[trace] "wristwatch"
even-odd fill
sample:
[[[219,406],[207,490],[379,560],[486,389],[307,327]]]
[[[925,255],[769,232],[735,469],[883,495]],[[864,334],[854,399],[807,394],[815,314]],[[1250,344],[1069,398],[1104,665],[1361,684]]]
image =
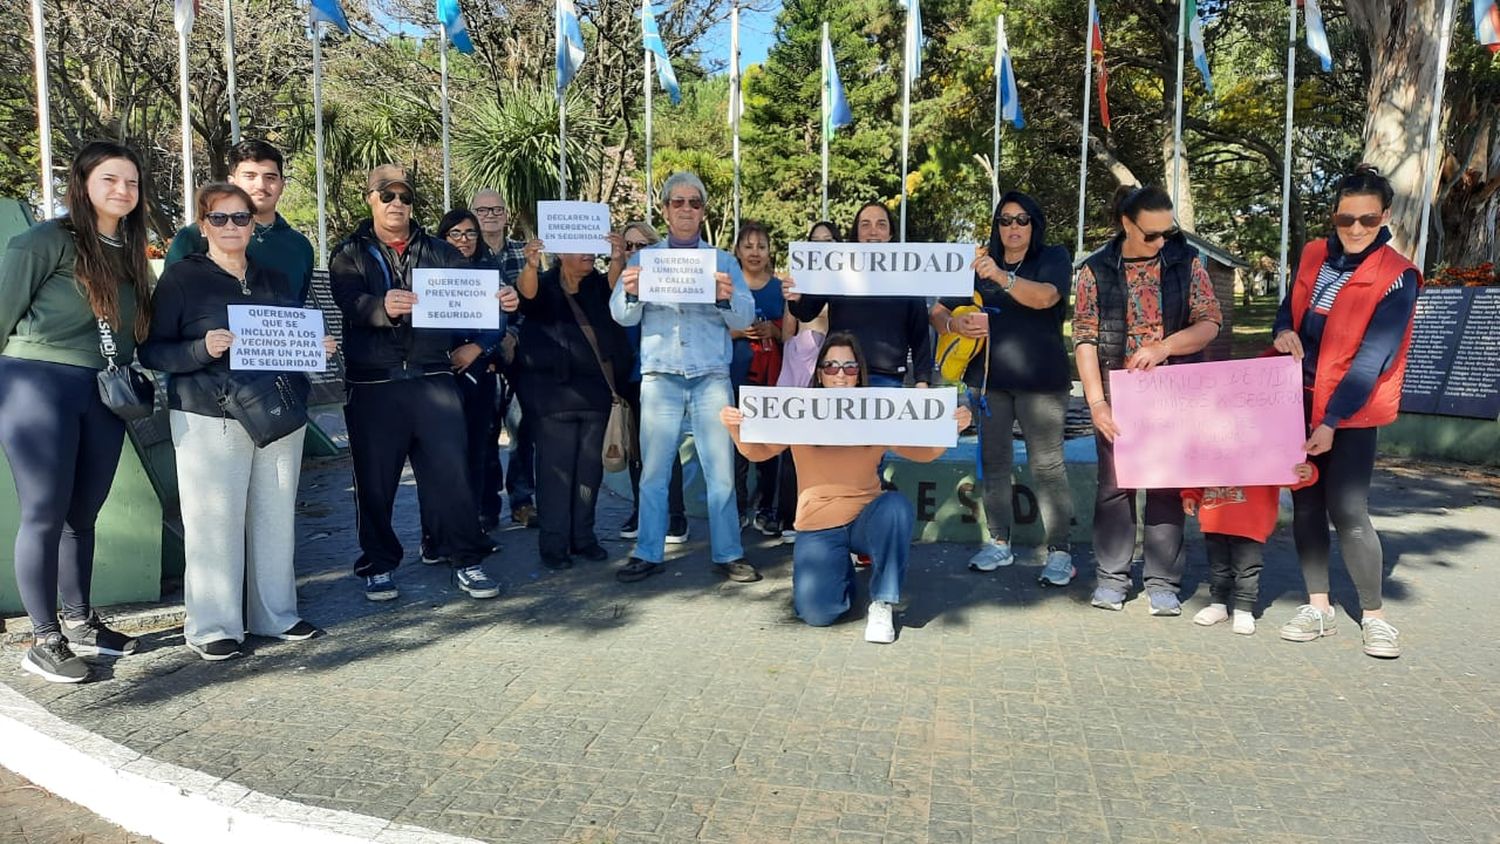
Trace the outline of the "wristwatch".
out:
[[[1014,286],[1017,280],[1017,276],[1015,272],[1011,270],[1006,270],[1007,282],[1002,288],[1003,291],[1008,293]]]

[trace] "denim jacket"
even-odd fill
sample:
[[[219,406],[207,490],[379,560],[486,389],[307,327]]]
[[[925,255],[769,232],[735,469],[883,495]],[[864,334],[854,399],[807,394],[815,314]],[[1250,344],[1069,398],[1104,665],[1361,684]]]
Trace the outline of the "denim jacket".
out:
[[[753,299],[736,259],[725,250],[717,250],[717,271],[726,273],[732,278],[733,290],[729,303],[705,304],[687,304],[642,302],[634,295],[627,294],[623,285],[616,285],[610,300],[611,315],[623,326],[641,325],[640,372],[681,375],[689,378],[713,374],[728,375],[732,355],[731,330],[744,330],[752,323],[754,312]],[[639,255],[631,255],[627,266],[639,266]],[[664,240],[645,249],[670,248]],[[700,240],[699,248],[713,248],[708,242]]]

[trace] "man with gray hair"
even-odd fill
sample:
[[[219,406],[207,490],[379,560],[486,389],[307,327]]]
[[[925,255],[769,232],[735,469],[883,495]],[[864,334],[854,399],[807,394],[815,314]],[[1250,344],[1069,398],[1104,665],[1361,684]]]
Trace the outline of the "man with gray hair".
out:
[[[734,402],[729,373],[732,350],[730,331],[747,329],[754,315],[754,302],[734,256],[717,249],[715,304],[644,302],[639,299],[640,256],[646,249],[713,249],[701,236],[707,198],[703,182],[692,172],[676,172],[668,178],[662,189],[662,213],[667,226],[667,239],[638,250],[625,265],[611,261],[611,313],[620,325],[641,325],[641,410],[639,424],[643,466],[640,484],[638,532],[635,548],[626,566],[616,572],[621,582],[638,581],[662,571],[668,515],[668,484],[685,417],[690,417],[695,444],[705,480],[713,562],[724,577],[737,582],[759,581],[760,574],[744,560],[734,487],[733,444],[718,415],[721,409]]]

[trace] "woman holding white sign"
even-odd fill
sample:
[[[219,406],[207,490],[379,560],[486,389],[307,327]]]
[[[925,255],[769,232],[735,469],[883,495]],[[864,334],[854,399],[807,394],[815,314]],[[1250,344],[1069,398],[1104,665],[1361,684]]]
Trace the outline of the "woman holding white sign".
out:
[[[1110,213],[1119,233],[1107,244],[1085,260],[1075,279],[1075,311],[1072,334],[1079,375],[1097,432],[1098,478],[1093,531],[1098,580],[1091,604],[1102,609],[1121,610],[1127,595],[1137,532],[1136,491],[1117,486],[1113,444],[1118,436],[1150,437],[1149,431],[1120,430],[1111,413],[1107,373],[1112,370],[1148,371],[1159,365],[1197,361],[1201,350],[1217,336],[1223,318],[1208,275],[1197,253],[1176,225],[1170,196],[1158,186],[1119,188]],[[1184,520],[1178,489],[1146,490],[1143,578],[1152,616],[1176,616],[1181,614],[1179,591],[1185,561],[1182,552]]]
[[[258,446],[242,423],[227,412],[224,402],[244,377],[231,371],[230,350],[239,339],[228,330],[230,305],[299,306],[281,272],[249,262],[246,251],[252,231],[254,205],[248,195],[235,185],[215,183],[198,189],[195,219],[208,242],[207,254],[191,254],[167,268],[155,290],[156,309],[148,340],[139,348],[142,365],[168,374],[168,400],[184,532],[184,633],[187,646],[206,660],[217,661],[239,656],[246,633],[284,640],[306,640],[319,632],[298,615],[295,576],[295,497],[299,480],[305,425],[267,445]],[[267,327],[265,342],[276,348],[288,347],[294,331]],[[306,375],[295,371],[279,377],[306,385]],[[334,337],[321,338],[324,353],[334,353]]]
[[[830,626],[852,606],[855,590],[855,571],[850,552],[873,558],[865,639],[874,643],[891,643],[895,638],[893,607],[900,600],[915,522],[913,505],[897,491],[882,491],[877,469],[887,450],[917,462],[932,462],[944,453],[945,447],[776,445],[744,442],[739,438],[743,415],[737,407],[725,407],[720,416],[741,454],[750,460],[767,460],[789,450],[797,468],[799,489],[795,525],[797,536],[793,558],[793,601],[797,615],[812,626]],[[815,387],[848,388],[869,386],[869,374],[857,339],[849,332],[830,333],[818,357]],[[959,431],[973,421],[968,407],[959,406],[954,417]]]
[[[931,308],[932,325],[941,335],[955,334],[986,342],[964,372],[963,380],[978,392],[983,497],[989,540],[970,560],[970,569],[986,573],[1015,561],[1009,542],[1013,516],[1013,424],[1019,421],[1026,445],[1028,461],[1046,532],[1047,555],[1038,581],[1044,585],[1067,586],[1076,574],[1068,544],[1074,508],[1063,457],[1064,427],[1072,382],[1062,332],[1066,316],[1071,266],[1066,248],[1045,243],[1047,221],[1040,205],[1028,195],[1013,190],[1002,196],[995,210],[986,252],[976,259],[974,299],[945,299]]]
[[[746,221],[736,236],[734,254],[740,265],[755,306],[755,318],[747,329],[730,333],[734,341],[731,368],[731,380],[738,401],[739,389],[743,385],[776,386],[781,371],[785,308],[780,281],[774,274],[769,231],[760,222]],[[756,479],[755,501],[750,501],[749,483],[750,463],[737,455],[735,475],[737,503],[742,527],[752,519],[754,528],[769,537],[781,537],[783,519],[777,508],[779,458],[755,463]],[[790,516],[790,502],[785,502],[785,508]]]

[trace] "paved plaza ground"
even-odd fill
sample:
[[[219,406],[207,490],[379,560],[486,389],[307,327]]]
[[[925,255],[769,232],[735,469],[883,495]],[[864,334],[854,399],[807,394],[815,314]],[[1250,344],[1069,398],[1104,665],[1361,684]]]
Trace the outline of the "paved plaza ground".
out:
[[[73,687],[50,686],[20,672],[8,651],[0,680],[62,718],[157,760],[194,769],[270,796],[479,840],[501,842],[626,842],[1351,841],[1500,841],[1500,611],[1500,483],[1456,467],[1386,463],[1378,473],[1373,509],[1386,546],[1388,617],[1401,629],[1405,656],[1385,662],[1362,655],[1357,627],[1341,609],[1338,636],[1305,645],[1280,641],[1275,629],[1300,603],[1300,579],[1285,528],[1269,544],[1260,630],[1251,638],[1193,625],[1187,616],[1206,603],[1206,564],[1194,539],[1183,618],[1150,618],[1140,597],[1118,614],[1090,608],[1089,548],[1075,548],[1084,576],[1063,591],[1036,586],[1036,557],[986,576],[966,571],[967,547],[915,545],[896,644],[865,644],[861,618],[826,629],[807,628],[790,613],[790,549],[744,535],[765,580],[748,586],[721,581],[709,570],[702,522],[664,575],[621,586],[611,573],[630,545],[608,542],[618,561],[553,573],[539,566],[535,531],[508,529],[488,566],[509,585],[501,599],[475,602],[451,587],[447,571],[412,563],[398,570],[399,601],[371,605],[348,570],[356,549],[347,463],[310,464],[304,476],[298,557],[304,614],[329,634],[302,644],[256,641],[246,659],[206,664],[182,647],[181,628],[145,635],[141,654],[104,667],[104,681]],[[0,840],[130,841],[117,830],[74,839],[37,832],[67,804],[9,798],[15,779],[0,780]],[[408,486],[397,511],[414,557],[417,507]],[[600,535],[613,536],[627,505],[611,497],[600,508]],[[1357,611],[1351,584],[1337,568],[1334,598]]]

